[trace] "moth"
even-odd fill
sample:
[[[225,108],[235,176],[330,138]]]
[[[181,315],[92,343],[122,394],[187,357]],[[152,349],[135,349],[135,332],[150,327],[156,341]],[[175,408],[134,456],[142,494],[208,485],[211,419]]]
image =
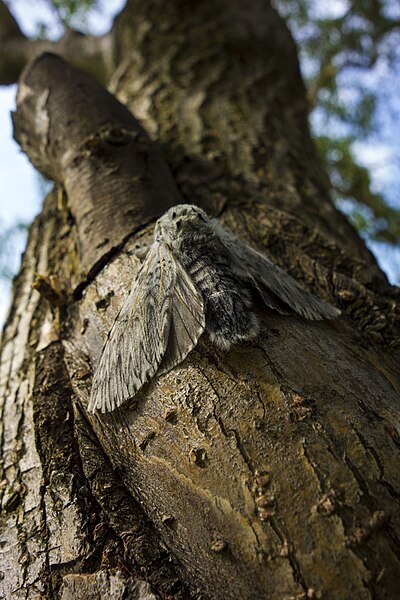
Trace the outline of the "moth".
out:
[[[201,209],[193,205],[178,205],[168,210],[156,223],[153,243],[109,334],[94,376],[88,411],[111,412],[132,397],[156,375],[165,373],[181,363],[198,342],[201,335],[206,330],[212,342],[227,351],[232,345],[253,339],[259,333],[259,322],[254,306],[256,296],[268,307],[282,314],[296,313],[307,319],[334,319],[341,311],[318,299],[266,257],[239,240]]]

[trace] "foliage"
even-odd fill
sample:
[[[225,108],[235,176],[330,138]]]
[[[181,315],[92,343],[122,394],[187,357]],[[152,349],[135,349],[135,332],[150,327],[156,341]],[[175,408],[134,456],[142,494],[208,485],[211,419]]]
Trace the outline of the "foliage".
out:
[[[369,170],[356,162],[351,146],[352,142],[351,138],[329,138],[321,135],[317,139],[317,147],[328,168],[336,199],[343,204],[343,208],[346,209],[358,230],[366,234],[369,238],[394,244],[398,244],[400,240],[400,210],[394,208],[387,203],[382,195],[372,190],[371,177]],[[343,202],[347,200],[353,201],[348,208]]]
[[[87,11],[91,9],[97,4],[96,0],[49,0],[51,5],[58,15],[63,24],[67,25],[71,25],[71,20],[78,18],[82,19]]]
[[[98,7],[98,0],[45,0],[48,6],[55,17],[55,20],[59,22],[62,27],[66,27],[75,28],[83,30],[87,30],[87,15],[89,11]],[[36,25],[37,32],[37,36],[44,39],[51,37],[51,29],[49,29],[49,25],[43,21],[39,21]]]
[[[277,8],[288,21],[300,47],[302,68],[308,84],[308,95],[317,146],[330,174],[337,203],[348,213],[359,230],[369,238],[394,244],[400,243],[400,210],[391,206],[386,197],[374,189],[368,169],[357,161],[354,149],[354,140],[365,140],[377,131],[377,104],[382,101],[375,74],[384,68],[394,70],[400,63],[400,7],[391,0],[338,0],[332,3],[325,0],[276,0]]]

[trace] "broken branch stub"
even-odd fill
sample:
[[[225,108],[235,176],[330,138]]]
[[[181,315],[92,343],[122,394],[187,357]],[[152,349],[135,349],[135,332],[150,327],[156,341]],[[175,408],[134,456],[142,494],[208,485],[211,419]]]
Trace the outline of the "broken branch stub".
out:
[[[17,111],[13,114],[14,136],[34,165],[47,177],[63,185],[67,193],[69,209],[77,226],[80,269],[82,273],[89,273],[100,259],[140,226],[156,218],[169,207],[179,202],[180,198],[170,171],[157,145],[151,141],[139,123],[125,107],[101,85],[85,73],[68,65],[61,57],[46,52],[28,65],[21,76],[17,97]]]

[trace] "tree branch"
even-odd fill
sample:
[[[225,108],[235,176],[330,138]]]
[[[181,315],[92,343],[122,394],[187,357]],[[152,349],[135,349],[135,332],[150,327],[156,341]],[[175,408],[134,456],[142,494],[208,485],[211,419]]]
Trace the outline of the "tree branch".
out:
[[[67,30],[63,36],[57,41],[53,41],[37,39],[30,39],[23,34],[17,22],[4,2],[0,0],[0,85],[8,85],[16,82],[25,65],[44,52],[52,52],[64,57],[71,64],[88,72],[98,80],[104,83],[107,79],[112,69],[112,35],[108,33],[102,36],[84,35],[71,29]]]
[[[155,218],[179,200],[179,193],[157,146],[151,142],[142,128],[127,109],[102,86],[84,73],[68,65],[58,55],[44,54],[29,65],[21,77],[17,100],[17,110],[13,116],[15,138],[35,166],[48,177],[63,185],[68,195],[68,207],[77,226],[80,266],[86,277],[90,277],[102,263],[103,259],[137,228]],[[113,216],[110,223],[110,208]]]

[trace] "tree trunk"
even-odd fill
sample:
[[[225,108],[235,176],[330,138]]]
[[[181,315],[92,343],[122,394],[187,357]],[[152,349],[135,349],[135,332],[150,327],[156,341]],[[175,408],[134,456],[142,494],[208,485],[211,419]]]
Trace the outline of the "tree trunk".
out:
[[[278,599],[396,599],[400,582],[399,292],[390,286],[361,239],[330,201],[328,181],[320,166],[307,128],[307,106],[293,42],[283,21],[266,2],[234,0],[192,3],[130,0],[112,29],[114,67],[109,87],[141,124],[99,84],[53,55],[42,55],[27,67],[21,78],[14,124],[16,137],[35,165],[58,183],[32,227],[2,341],[2,448],[1,587],[3,598],[131,598]],[[201,205],[246,242],[264,252],[317,295],[342,308],[342,317],[334,322],[311,322],[262,310],[262,335],[254,342],[223,353],[204,337],[184,362],[169,373],[152,381],[130,406],[104,416],[86,413],[91,380],[104,340],[140,266],[137,250],[151,244],[154,222],[169,206],[183,202]]]

